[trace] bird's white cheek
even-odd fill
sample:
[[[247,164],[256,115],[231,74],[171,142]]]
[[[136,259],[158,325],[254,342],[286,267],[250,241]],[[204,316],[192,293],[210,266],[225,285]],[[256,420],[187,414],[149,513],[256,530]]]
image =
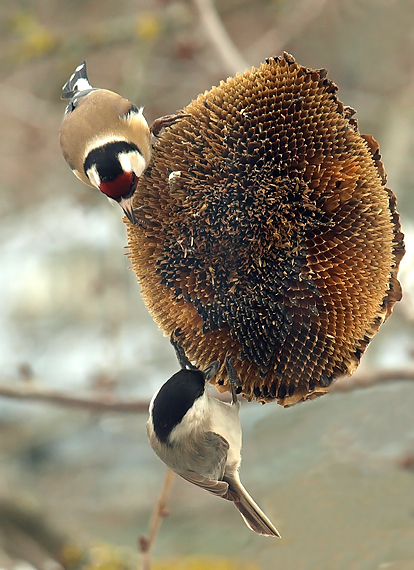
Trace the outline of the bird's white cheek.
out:
[[[187,438],[192,433],[200,430],[205,431],[209,430],[210,419],[209,402],[205,394],[194,402],[193,406],[189,409],[182,420],[171,432],[169,437],[170,443],[178,442]]]
[[[142,175],[147,166],[147,163],[143,156],[139,152],[135,151],[128,152],[123,152],[118,154],[118,159],[122,168],[124,172],[134,172],[138,178]]]
[[[95,165],[92,166],[92,167],[87,170],[86,174],[92,185],[99,189],[100,187],[101,182],[97,169]]]

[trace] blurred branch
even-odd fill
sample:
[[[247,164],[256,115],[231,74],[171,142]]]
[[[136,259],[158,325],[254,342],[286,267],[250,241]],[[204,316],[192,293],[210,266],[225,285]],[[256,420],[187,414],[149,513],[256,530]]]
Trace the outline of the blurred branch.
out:
[[[392,381],[405,380],[414,380],[414,370],[404,369],[386,370],[362,374],[356,374],[349,378],[343,378],[336,382],[332,387],[331,392],[346,392],[358,389],[362,389]]]
[[[163,485],[151,518],[148,537],[140,537],[138,541],[141,553],[142,553],[141,564],[141,570],[150,570],[151,566],[151,554],[154,543],[163,519],[168,516],[169,512],[166,506],[170,496],[175,474],[171,469],[167,468]]]
[[[117,400],[112,396],[76,397],[38,385],[29,380],[18,385],[0,384],[0,397],[49,403],[65,407],[81,409],[99,413],[108,412],[131,413],[148,413],[149,401],[125,401]],[[342,378],[332,386],[331,392],[345,392],[362,389],[392,381],[405,380],[414,381],[414,370],[406,369],[394,369],[362,374],[358,373],[349,378]],[[227,400],[227,393],[215,395],[219,399]]]
[[[12,386],[4,384],[0,384],[0,396],[16,399],[27,400],[56,404],[61,406],[82,409],[97,412],[110,412],[137,413],[148,412],[149,403],[142,401],[124,401],[116,400],[111,396],[89,398],[83,397],[76,397],[57,391],[49,389],[43,386],[40,387],[30,381],[16,386]]]
[[[199,12],[201,22],[211,43],[220,56],[226,68],[226,72],[233,75],[238,72],[242,72],[249,67],[249,65],[233,42],[223,24],[215,8],[213,0],[193,0]]]
[[[247,50],[249,61],[260,61],[265,57],[281,54],[286,47],[286,44],[301,33],[310,22],[319,16],[327,3],[327,0],[301,0],[293,2],[287,2],[280,12],[277,25],[267,32],[260,35],[260,39],[249,47],[251,48]]]

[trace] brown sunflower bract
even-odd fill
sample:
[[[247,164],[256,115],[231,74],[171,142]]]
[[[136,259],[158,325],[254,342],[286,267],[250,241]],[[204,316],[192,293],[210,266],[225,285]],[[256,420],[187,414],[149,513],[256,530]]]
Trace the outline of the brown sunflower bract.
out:
[[[324,394],[337,376],[353,374],[369,342],[402,294],[396,275],[404,248],[393,192],[385,187],[386,179],[376,140],[359,133],[353,110],[336,100],[337,86],[326,77],[326,70],[312,70],[298,65],[289,53],[269,59],[259,67],[233,77],[199,96],[182,111],[188,115],[163,134],[135,194],[134,204],[143,223],[139,227],[128,223],[129,253],[146,303],[157,324],[169,335],[177,329],[186,355],[200,367],[233,354],[244,397],[264,402],[274,400],[285,406]],[[229,388],[224,365],[214,380],[221,390]]]

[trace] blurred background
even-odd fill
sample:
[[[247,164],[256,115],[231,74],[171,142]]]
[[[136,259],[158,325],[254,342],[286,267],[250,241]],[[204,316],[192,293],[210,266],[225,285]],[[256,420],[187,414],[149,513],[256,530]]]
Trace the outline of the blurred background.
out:
[[[215,5],[206,0],[66,0],[0,0],[0,372],[0,567],[5,569],[132,568],[139,564],[137,537],[147,534],[149,521],[164,479],[164,467],[148,447],[145,431],[146,413],[107,412],[6,397],[34,391],[49,394],[55,390],[77,398],[148,402],[154,391],[178,368],[172,348],[149,316],[125,254],[126,236],[120,209],[74,178],[59,152],[58,131],[66,103],[59,100],[61,88],[79,63],[86,58],[91,84],[117,91],[144,108],[148,122],[182,108],[200,93],[222,80],[285,50],[293,54],[299,64],[315,68],[326,67],[339,88],[338,99],[356,109],[361,133],[372,134],[380,143],[389,185],[397,196],[407,250],[399,273],[405,295],[367,350],[355,379],[388,379],[364,389],[354,384],[317,400],[288,409],[246,402],[241,411],[244,439],[242,481],[281,532],[283,540],[264,539],[248,531],[234,508],[181,480],[174,483],[168,515],[154,545],[152,568],[243,570],[414,570],[414,203],[414,0],[217,0]]]

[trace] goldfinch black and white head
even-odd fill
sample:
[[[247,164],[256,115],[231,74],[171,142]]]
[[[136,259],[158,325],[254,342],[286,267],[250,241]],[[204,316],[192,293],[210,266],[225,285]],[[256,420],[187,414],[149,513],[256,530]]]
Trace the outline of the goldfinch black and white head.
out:
[[[128,100],[109,90],[91,87],[86,72],[86,63],[82,62],[63,88],[62,99],[69,99],[60,131],[60,143],[63,155],[75,175],[83,182],[98,189],[107,196],[120,204],[129,220],[133,223],[137,222],[132,205],[132,198],[140,178],[149,163],[151,152],[151,131],[143,115],[143,109],[137,107]]]

